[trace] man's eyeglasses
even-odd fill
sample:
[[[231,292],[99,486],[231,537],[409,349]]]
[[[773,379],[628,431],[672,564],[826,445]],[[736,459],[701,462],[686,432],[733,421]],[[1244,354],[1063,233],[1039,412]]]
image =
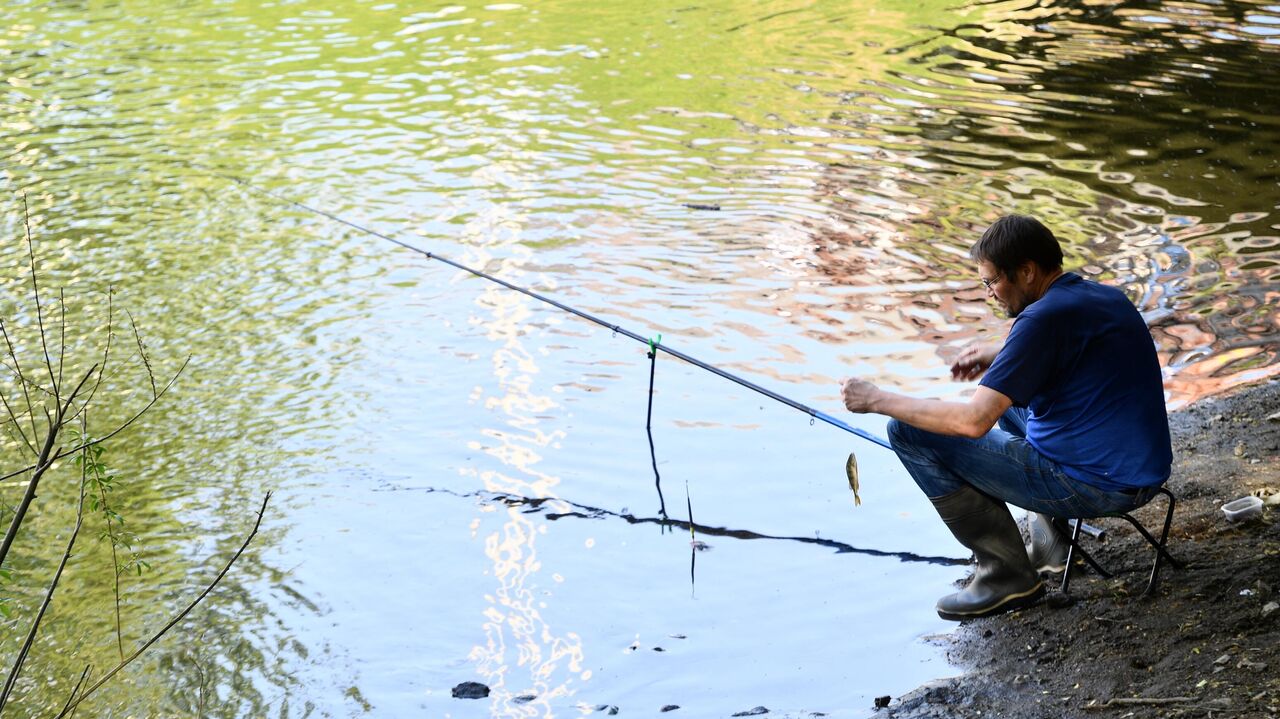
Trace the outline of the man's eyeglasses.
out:
[[[1001,277],[999,275],[994,278],[990,279],[979,278],[982,284],[983,284],[984,288],[990,291],[993,285],[1000,281]]]

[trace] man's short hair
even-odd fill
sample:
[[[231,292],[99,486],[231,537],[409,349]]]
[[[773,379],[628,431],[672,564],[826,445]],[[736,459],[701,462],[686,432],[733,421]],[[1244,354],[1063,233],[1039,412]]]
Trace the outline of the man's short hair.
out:
[[[988,228],[970,250],[970,255],[973,260],[988,262],[1005,276],[1010,276],[1027,261],[1033,261],[1045,272],[1061,268],[1063,260],[1063,254],[1057,239],[1050,230],[1033,217],[1011,214],[999,218]]]

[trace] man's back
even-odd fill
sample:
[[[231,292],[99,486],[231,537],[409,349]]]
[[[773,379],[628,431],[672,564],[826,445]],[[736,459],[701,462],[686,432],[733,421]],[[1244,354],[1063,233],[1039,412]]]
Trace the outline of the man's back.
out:
[[[981,382],[1030,410],[1027,437],[1034,447],[1076,480],[1106,489],[1122,489],[1155,485],[1167,479],[1172,458],[1161,374],[1153,342],[1139,314],[1122,292],[1067,273],[1056,280],[1044,295],[1021,312],[1005,345]]]

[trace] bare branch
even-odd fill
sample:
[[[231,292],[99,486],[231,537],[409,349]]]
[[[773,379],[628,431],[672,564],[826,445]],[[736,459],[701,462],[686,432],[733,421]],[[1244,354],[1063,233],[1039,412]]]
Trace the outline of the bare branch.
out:
[[[113,289],[109,286],[107,291],[108,305],[107,330],[107,338],[102,360],[99,367],[101,367],[98,378],[94,386],[90,391],[83,402],[82,409],[86,407],[91,402],[102,382],[106,374],[110,352],[114,335],[113,314]]]
[[[133,331],[141,359],[146,370],[153,390],[153,397],[157,395],[157,391],[154,374],[146,350],[135,321],[131,314],[126,309],[126,314],[129,318],[130,323]]]
[[[131,655],[104,675],[58,715],[57,719],[64,717],[69,710],[73,710],[126,666],[135,660],[151,647],[173,627],[184,619],[216,587],[247,548],[257,534],[272,492],[268,492],[264,497],[252,529],[239,548],[208,586],[180,612],[176,615],[161,629]]]
[[[82,477],[75,525],[59,565],[45,594],[38,612],[32,623],[26,638],[7,677],[5,685],[0,695],[0,713],[2,711],[9,698],[37,634],[42,620],[50,604],[66,565],[70,557],[82,525],[85,493],[85,484]]]
[[[202,663],[197,654],[192,660],[193,665],[196,670],[199,680],[197,698],[196,717],[202,717],[206,715],[204,709],[206,701],[206,694],[208,681]],[[203,633],[200,638],[203,639]]]
[[[86,382],[97,368],[96,363],[82,378],[65,402],[57,406],[56,416],[49,418],[49,429],[32,477],[21,501],[16,509],[10,526],[0,546],[0,566],[3,566],[4,561],[30,505],[34,500],[39,482],[44,473],[63,453],[54,450],[54,445],[59,431],[63,425],[66,411]]]
[[[100,504],[96,506],[101,510],[107,528],[106,533],[111,549],[112,566],[114,579],[115,625],[119,657],[122,662],[125,657],[123,648],[120,591],[120,580],[121,570],[118,558],[117,545],[119,541],[113,522],[105,486],[101,480],[102,471],[98,461],[91,460],[87,447],[81,451],[80,465],[82,482],[88,481],[90,463],[93,464],[96,485]],[[88,438],[87,417],[88,413],[87,408],[80,416],[80,438]]]
[[[11,421],[18,432],[27,448],[34,454],[38,454],[33,444],[22,429],[21,422],[16,414],[8,402],[6,396],[0,391],[0,399],[9,415]]]
[[[62,384],[66,345],[66,315],[65,294],[63,289],[59,287],[60,325],[59,352],[58,371],[56,387]]]
[[[8,362],[0,360],[0,366],[6,369],[19,381],[23,384],[25,388],[33,389],[41,393],[50,398],[54,396],[52,392],[20,372],[20,369],[16,369],[10,366]]]
[[[84,448],[99,444],[115,436],[131,425],[163,397],[176,381],[190,361],[192,356],[188,356],[179,369],[160,391],[154,399],[150,401],[132,417],[110,432],[93,440],[70,448],[65,451],[60,451],[53,456],[54,461],[79,451]],[[0,482],[16,477],[37,468],[38,463],[10,473],[0,477]],[[84,410],[83,405],[77,412]]]
[[[1090,704],[1083,707],[1085,710],[1092,711],[1129,706],[1154,706],[1186,703],[1195,701],[1194,697],[1186,697],[1178,696],[1176,697],[1117,697],[1099,704]]]
[[[119,656],[123,662],[124,657],[122,633],[121,603],[120,596],[120,581],[121,569],[118,559],[116,541],[114,537],[112,523],[109,515],[105,515],[105,519],[108,529],[108,535],[113,537],[111,542],[110,540],[113,569],[116,630]],[[102,503],[106,506],[107,499],[105,489],[100,486],[99,490]]]
[[[67,711],[71,703],[76,697],[88,676],[92,666],[93,665],[87,664],[79,680],[73,689],[63,709],[64,714]]]
[[[2,319],[0,319],[0,335],[3,335],[11,358],[14,364],[14,372],[17,376],[23,389],[28,411],[31,421],[32,437],[38,436],[39,432],[35,424],[35,414],[33,405],[28,388],[28,381],[21,369],[14,346],[5,327]]]
[[[34,251],[34,244],[31,231],[29,212],[25,191],[23,195],[24,207],[24,222],[29,252],[29,258],[32,276],[33,297],[35,301],[41,345],[45,360],[45,364],[50,376],[50,380],[56,396],[59,390],[57,378],[50,358],[43,320],[43,312],[38,287],[37,272]]]

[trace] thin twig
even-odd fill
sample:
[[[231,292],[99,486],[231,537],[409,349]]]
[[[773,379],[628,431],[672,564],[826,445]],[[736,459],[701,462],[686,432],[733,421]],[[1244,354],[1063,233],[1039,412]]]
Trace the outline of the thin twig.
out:
[[[153,397],[157,395],[157,389],[154,374],[142,339],[139,332],[135,321],[130,312],[126,309],[126,314],[129,318],[130,323],[138,348],[141,359],[146,370],[153,390]]]
[[[694,522],[692,512],[691,498],[689,492],[688,482],[686,479],[686,494],[687,508],[689,519],[689,524],[691,539],[690,543],[691,551],[691,563],[690,567],[691,589],[696,585],[696,577],[695,573],[697,549],[697,543]]]
[[[97,366],[95,364],[82,378],[65,403],[57,405],[56,416],[49,418],[50,427],[32,476],[22,499],[15,511],[13,518],[0,547],[0,566],[3,566],[4,561],[30,505],[34,501],[39,482],[45,471],[63,454],[59,451],[55,451],[54,447],[57,435],[63,424],[66,411]]]
[[[201,717],[205,716],[204,708],[206,703],[207,679],[201,662],[197,654],[192,660],[193,665],[195,668],[199,679],[197,695],[197,703],[196,716]],[[201,639],[204,639],[202,634]]]
[[[11,421],[18,432],[27,448],[34,454],[39,454],[22,428],[20,420],[9,403],[4,393],[0,391],[0,399],[9,415]]]
[[[42,350],[45,358],[45,362],[55,394],[59,392],[57,377],[54,371],[48,350],[48,346],[43,321],[43,314],[38,287],[37,272],[34,251],[34,244],[32,236],[26,195],[23,191],[24,211],[24,222],[29,252],[29,256],[32,278],[33,294],[37,312],[37,318]]]
[[[692,514],[691,499],[689,492],[688,482],[686,479],[686,492],[687,508],[689,519],[689,524],[691,535],[691,541],[696,541],[696,535],[694,529],[695,526]]]
[[[0,320],[0,333],[4,338],[11,358],[14,364],[14,372],[18,377],[23,390],[31,423],[32,436],[36,437],[39,433],[35,423],[35,414],[28,387],[28,381],[21,369],[13,343],[9,336],[2,320]]]
[[[1184,703],[1196,701],[1191,697],[1117,697],[1100,704],[1094,704],[1083,706],[1085,710],[1093,711],[1130,706],[1153,706]]]
[[[210,584],[190,603],[130,656],[108,672],[58,715],[57,719],[64,717],[68,710],[73,710],[122,669],[135,660],[155,643],[174,626],[184,619],[220,582],[243,553],[257,534],[272,492],[268,492],[265,496],[252,529],[240,547]]]
[[[116,630],[119,657],[123,662],[124,656],[122,634],[122,626],[120,592],[120,576],[121,572],[117,551],[117,539],[113,525],[106,490],[99,478],[96,482],[104,520],[107,526],[107,536],[110,541],[114,582],[114,591]],[[81,452],[81,465],[82,481],[87,480],[87,476],[89,460],[89,452],[87,448]],[[87,437],[87,410],[80,416],[81,426],[81,437]],[[95,460],[95,474],[101,470]]]
[[[73,688],[72,692],[63,708],[63,712],[66,712],[71,703],[75,698],[90,672],[92,666],[91,664],[87,664],[78,682]]]
[[[131,425],[163,397],[176,381],[191,359],[190,354],[173,376],[159,392],[157,396],[149,402],[133,416],[115,429],[105,435],[55,454],[52,459],[55,461],[86,447],[90,447],[101,443],[115,436]],[[0,482],[10,479],[37,468],[38,465],[31,465],[0,477]],[[83,411],[83,405],[77,412]]]
[[[62,384],[66,345],[66,317],[65,294],[63,288],[59,288],[60,322],[60,342],[58,367],[57,386]]]
[[[114,335],[113,314],[113,289],[109,286],[107,291],[108,305],[107,330],[107,338],[98,378],[93,387],[87,395],[81,407],[87,407],[92,400],[103,381],[107,372],[110,351]]]
[[[51,398],[54,396],[52,392],[41,385],[22,374],[17,370],[9,365],[6,361],[0,360],[0,366],[8,370],[14,377],[22,382],[27,388],[35,390]]]
[[[85,493],[85,484],[82,478],[75,526],[58,567],[46,592],[39,610],[32,623],[24,643],[17,655],[13,666],[8,675],[3,691],[0,695],[0,713],[2,711],[9,698],[37,634],[42,620],[49,606],[60,579],[71,554],[83,522],[83,513]]]
[[[115,611],[118,651],[122,661],[124,658],[122,632],[121,605],[120,596],[120,577],[121,571],[118,559],[116,543],[113,532],[112,523],[109,514],[104,514],[105,520],[107,524],[110,541],[113,564]],[[99,490],[102,502],[106,506],[106,497],[105,490],[100,485]]]

